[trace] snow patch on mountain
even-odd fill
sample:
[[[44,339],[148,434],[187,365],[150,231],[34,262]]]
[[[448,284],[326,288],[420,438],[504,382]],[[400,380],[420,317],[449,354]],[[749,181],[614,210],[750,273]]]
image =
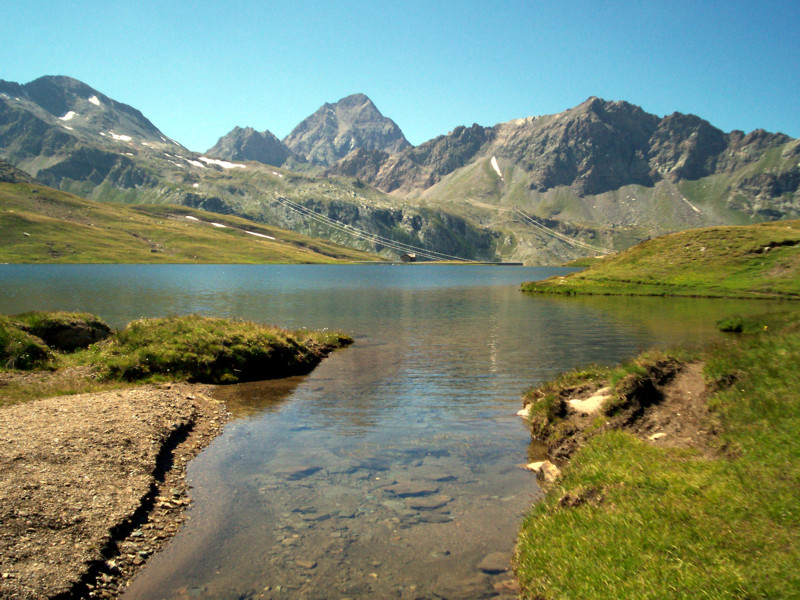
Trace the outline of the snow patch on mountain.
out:
[[[114,140],[128,142],[132,140],[131,136],[120,134],[116,134],[112,131],[110,131],[109,134]]]
[[[496,156],[492,156],[491,161],[491,165],[494,170],[503,182],[504,181],[505,181],[502,173],[499,167],[499,165]]]
[[[237,164],[226,161],[208,158],[208,157],[201,156],[199,159],[204,162],[208,164],[215,164],[225,169],[238,168],[246,168],[246,165]]]
[[[275,240],[275,238],[274,237],[254,232],[246,231],[245,232],[245,233],[250,235],[259,237],[271,240]]]
[[[683,201],[687,204],[697,213],[702,214],[702,211],[699,209],[686,198],[684,196]]]
[[[95,105],[100,106],[101,103],[97,97],[97,96],[94,95],[89,98],[88,99],[89,102]]]
[[[58,118],[63,121],[68,121],[75,117],[78,113],[77,113],[73,111],[69,111],[64,115]]]

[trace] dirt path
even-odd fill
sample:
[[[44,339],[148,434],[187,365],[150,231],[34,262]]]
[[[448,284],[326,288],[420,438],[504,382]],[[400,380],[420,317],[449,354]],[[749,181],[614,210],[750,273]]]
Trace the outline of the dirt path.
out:
[[[705,454],[713,453],[709,443],[712,436],[710,416],[706,401],[706,385],[702,374],[703,363],[688,363],[674,378],[661,389],[662,399],[648,407],[644,414],[629,428],[636,434],[659,446],[672,447],[694,448]]]
[[[163,546],[179,528],[184,507],[189,503],[184,465],[220,431],[228,415],[223,405],[209,398],[211,385],[168,384],[45,399],[0,409],[0,598],[115,598],[148,557]]]

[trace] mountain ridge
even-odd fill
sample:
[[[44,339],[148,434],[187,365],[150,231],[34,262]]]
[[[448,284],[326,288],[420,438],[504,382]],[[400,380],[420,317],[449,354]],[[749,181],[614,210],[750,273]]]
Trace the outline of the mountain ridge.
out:
[[[721,171],[730,172],[757,159],[757,153],[786,144],[793,139],[783,134],[756,130],[748,134],[737,130],[726,134],[699,117],[676,112],[661,118],[625,101],[610,102],[592,96],[577,106],[557,114],[513,120],[484,128],[478,139],[464,132],[479,133],[482,127],[476,124],[469,128],[459,127],[447,134],[378,161],[352,153],[328,169],[326,173],[356,176],[384,191],[406,193],[425,190],[471,160],[495,156],[509,160],[530,173],[530,188],[540,192],[566,185],[580,196],[599,194],[628,185],[652,186],[661,179],[699,179]],[[453,161],[453,156],[461,154],[462,159]],[[367,160],[363,169],[358,160]],[[397,174],[411,174],[405,179]],[[423,152],[428,147],[435,152]]]
[[[204,156],[190,151],[165,136],[140,113],[69,77],[44,77],[35,86],[0,81],[0,156],[47,184],[91,199],[133,203],[172,203],[235,214],[393,255],[389,247],[368,235],[356,236],[350,227],[412,245],[467,258],[515,260],[550,264],[585,255],[589,247],[621,249],[646,238],[686,228],[800,217],[800,140],[762,130],[722,132],[700,117],[678,113],[659,117],[625,101],[607,101],[594,97],[561,113],[517,119],[492,126],[463,126],[412,147],[392,121],[381,114],[367,96],[357,93],[321,107],[282,141],[269,132],[237,127]],[[323,216],[338,223],[321,225]],[[300,157],[284,140],[300,149]]]

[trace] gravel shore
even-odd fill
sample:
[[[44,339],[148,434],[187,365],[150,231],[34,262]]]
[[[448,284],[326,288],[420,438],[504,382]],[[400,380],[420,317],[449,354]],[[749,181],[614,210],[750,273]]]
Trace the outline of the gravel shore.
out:
[[[209,397],[213,386],[182,383],[144,386],[116,391],[51,398],[0,408],[0,598],[116,598],[147,558],[163,546],[178,530],[189,501],[184,465],[220,432],[228,415],[223,405]]]

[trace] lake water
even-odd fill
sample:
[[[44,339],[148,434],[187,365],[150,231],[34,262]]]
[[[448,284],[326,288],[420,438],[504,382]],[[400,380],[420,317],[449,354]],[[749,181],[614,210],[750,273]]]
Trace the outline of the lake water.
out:
[[[164,551],[152,558],[128,590],[125,599],[184,598],[488,598],[509,574],[491,575],[478,570],[479,563],[492,552],[511,553],[521,516],[540,494],[533,475],[517,467],[535,453],[522,420],[515,416],[524,390],[567,369],[591,362],[613,364],[651,346],[703,342],[717,337],[713,323],[726,314],[766,311],[771,305],[754,302],[643,298],[556,298],[528,296],[518,291],[521,282],[566,272],[562,269],[483,266],[414,266],[0,265],[0,313],[55,309],[91,311],[118,327],[139,316],[193,313],[250,319],[291,328],[337,328],[351,334],[357,342],[325,359],[309,376],[219,388],[235,417],[222,434],[188,467],[194,502],[182,530]]]

